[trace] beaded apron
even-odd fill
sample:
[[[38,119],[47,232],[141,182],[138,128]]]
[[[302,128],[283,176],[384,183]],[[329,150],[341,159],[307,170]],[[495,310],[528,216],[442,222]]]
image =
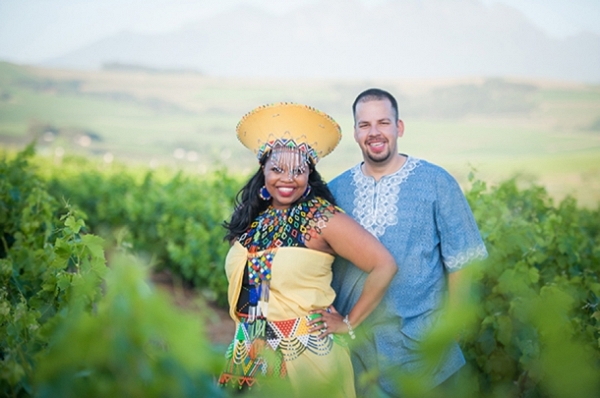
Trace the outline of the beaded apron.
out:
[[[248,259],[246,272],[247,284],[242,290],[247,289],[247,297],[241,294],[240,298],[244,303],[238,303],[238,311],[244,309],[245,313],[239,313],[241,321],[237,325],[235,336],[226,353],[226,367],[219,379],[219,384],[241,388],[252,387],[259,375],[287,377],[285,362],[294,360],[307,350],[318,355],[326,355],[331,351],[334,341],[343,344],[337,337],[321,339],[315,334],[309,334],[307,322],[311,320],[311,315],[282,321],[268,321],[269,288],[271,277],[271,265],[278,247],[306,247],[306,242],[320,234],[326,223],[340,209],[319,197],[298,204],[285,210],[278,210],[270,207],[258,216],[247,232],[237,239],[248,251]],[[266,350],[270,351],[268,355],[264,355]]]

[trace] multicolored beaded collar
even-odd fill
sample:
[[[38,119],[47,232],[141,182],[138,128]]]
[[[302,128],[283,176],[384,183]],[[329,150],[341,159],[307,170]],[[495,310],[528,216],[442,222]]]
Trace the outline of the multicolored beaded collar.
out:
[[[320,234],[330,217],[342,210],[323,199],[319,197],[299,203],[294,206],[284,210],[280,210],[269,207],[252,223],[248,231],[239,237],[238,241],[251,252],[294,246],[306,247],[306,242]]]

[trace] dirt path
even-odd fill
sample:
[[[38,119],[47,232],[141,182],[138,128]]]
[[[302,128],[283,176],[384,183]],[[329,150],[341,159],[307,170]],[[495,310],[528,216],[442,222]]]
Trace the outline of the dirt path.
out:
[[[169,293],[176,305],[182,308],[193,312],[197,312],[199,316],[204,318],[208,337],[213,344],[224,345],[228,345],[233,337],[235,325],[228,313],[227,309],[220,308],[214,304],[206,301],[192,288],[177,285],[171,275],[168,271],[162,271],[152,275],[152,280],[157,287]]]

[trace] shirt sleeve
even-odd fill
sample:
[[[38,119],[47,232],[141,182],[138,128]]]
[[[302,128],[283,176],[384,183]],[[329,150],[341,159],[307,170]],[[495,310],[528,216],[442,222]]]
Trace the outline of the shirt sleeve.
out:
[[[466,199],[456,180],[445,171],[437,178],[437,197],[435,211],[435,221],[440,243],[440,249],[443,263],[448,272],[454,272],[460,270],[473,261],[487,258],[487,251],[472,212]]]

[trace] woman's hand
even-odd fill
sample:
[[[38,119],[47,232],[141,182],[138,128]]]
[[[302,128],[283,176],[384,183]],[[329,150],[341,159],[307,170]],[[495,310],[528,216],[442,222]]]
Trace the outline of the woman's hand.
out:
[[[365,279],[361,294],[347,315],[347,322],[353,329],[358,327],[378,305],[381,301],[398,268],[393,257],[381,242],[348,215],[343,212],[328,220],[327,228],[323,228],[321,236],[329,245],[335,254],[346,259],[368,275]],[[343,326],[337,323],[334,332],[339,331],[344,333],[348,332],[348,325]]]
[[[307,323],[310,328],[308,332],[316,332],[320,331],[322,333],[317,337],[322,338],[332,334],[348,333],[347,325],[343,322],[343,318],[331,304],[327,309],[320,309],[311,311],[310,313],[312,320]]]

